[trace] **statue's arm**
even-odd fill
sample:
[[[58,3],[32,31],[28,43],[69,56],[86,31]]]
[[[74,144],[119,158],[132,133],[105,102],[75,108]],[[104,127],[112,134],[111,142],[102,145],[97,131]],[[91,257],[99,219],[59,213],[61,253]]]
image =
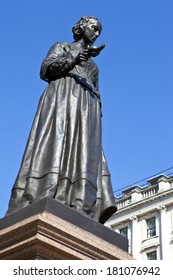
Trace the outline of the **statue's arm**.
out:
[[[43,62],[41,68],[40,75],[41,79],[48,81],[55,79],[57,77],[65,75],[67,73],[75,67],[75,65],[79,64],[83,61],[85,61],[89,58],[88,51],[89,50],[84,50],[80,52],[74,56],[74,52],[72,51],[71,50],[68,44],[60,43],[56,43],[49,51],[47,56]]]
[[[69,71],[75,66],[74,61],[74,59],[69,50],[69,52],[67,51],[68,47],[63,44],[59,43],[56,43],[49,51],[47,55],[41,66],[40,75],[41,79],[48,81],[53,79],[59,76],[61,76]]]

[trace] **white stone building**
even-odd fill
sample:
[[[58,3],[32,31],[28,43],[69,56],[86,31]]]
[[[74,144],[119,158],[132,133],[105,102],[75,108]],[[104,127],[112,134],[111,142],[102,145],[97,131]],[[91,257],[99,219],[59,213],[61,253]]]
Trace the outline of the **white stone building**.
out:
[[[152,259],[165,260],[173,260],[173,176],[160,175],[147,181],[147,186],[142,188],[139,186],[134,186],[123,191],[122,196],[116,199],[118,211],[107,221],[106,225],[110,227],[117,232],[127,237],[129,241],[129,253],[132,254],[135,259],[142,260]]]

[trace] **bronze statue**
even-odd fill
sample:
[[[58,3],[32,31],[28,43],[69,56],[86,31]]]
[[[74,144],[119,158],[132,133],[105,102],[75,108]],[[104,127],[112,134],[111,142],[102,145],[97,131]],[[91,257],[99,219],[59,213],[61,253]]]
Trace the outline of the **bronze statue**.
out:
[[[29,137],[19,172],[12,190],[12,193],[7,214],[11,213],[45,197],[49,196],[68,206],[73,208],[103,224],[116,210],[115,201],[113,194],[109,171],[107,165],[102,148],[101,103],[98,85],[98,69],[95,63],[91,57],[97,56],[104,47],[104,43],[100,47],[92,46],[95,41],[101,32],[102,26],[98,19],[94,17],[86,16],[80,19],[72,29],[74,40],[72,43],[60,42],[53,44],[41,66],[40,77],[49,84],[41,97]]]

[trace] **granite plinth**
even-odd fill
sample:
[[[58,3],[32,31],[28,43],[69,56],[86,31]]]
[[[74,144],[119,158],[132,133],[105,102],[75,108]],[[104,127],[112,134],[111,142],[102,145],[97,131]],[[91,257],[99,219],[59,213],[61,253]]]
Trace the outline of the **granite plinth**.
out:
[[[0,220],[0,259],[38,259],[67,260],[114,259],[133,259],[132,256],[127,253],[128,247],[128,240],[105,226],[94,221],[88,217],[58,202],[51,198],[47,197],[24,208]]]

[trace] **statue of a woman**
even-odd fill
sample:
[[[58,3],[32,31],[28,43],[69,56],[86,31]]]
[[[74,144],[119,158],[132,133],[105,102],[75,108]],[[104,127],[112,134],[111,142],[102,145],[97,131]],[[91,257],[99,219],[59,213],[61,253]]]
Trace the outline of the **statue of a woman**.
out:
[[[100,52],[103,46],[97,48],[92,45],[100,34],[102,29],[101,23],[94,17],[87,16],[81,18],[73,28],[74,42],[70,43],[62,42],[58,42],[52,46],[42,64],[40,75],[42,79],[48,82],[48,85],[41,97],[22,161],[19,173],[14,184],[7,214],[11,213],[45,197],[49,196],[68,206],[73,208],[101,223],[105,222],[116,210],[115,202],[112,189],[109,172],[102,148],[101,104],[98,86],[98,68],[90,56],[97,56]]]

